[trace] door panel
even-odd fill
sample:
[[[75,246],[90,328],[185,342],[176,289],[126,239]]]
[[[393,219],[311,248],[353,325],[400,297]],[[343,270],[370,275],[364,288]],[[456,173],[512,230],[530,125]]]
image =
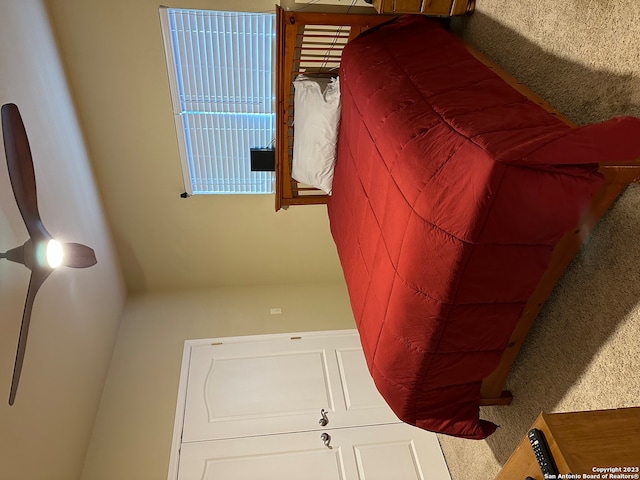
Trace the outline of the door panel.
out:
[[[328,386],[329,382],[326,366],[327,361],[324,351],[287,352],[279,355],[258,355],[251,357],[221,358],[207,358],[209,365],[205,378],[204,388],[206,393],[203,397],[209,422],[221,420],[310,412],[316,413],[318,404],[333,406],[333,400]],[[259,374],[248,377],[246,372],[256,372],[259,368]],[[292,381],[297,388],[291,388]]]
[[[360,480],[386,480],[394,478],[400,478],[408,480],[419,480],[424,478],[421,471],[418,455],[413,441],[408,438],[401,441],[381,441],[375,444],[366,444],[353,446]]]
[[[321,480],[346,479],[341,459],[341,449],[326,449],[316,435],[285,434],[266,437],[250,438],[204,442],[196,442],[183,445],[181,456],[178,480],[254,480],[258,477],[262,480]]]
[[[385,425],[348,429],[332,434],[332,442],[345,452],[345,470],[348,474],[347,479],[352,480],[451,480],[436,434],[402,423]]]
[[[369,373],[363,353],[359,343],[357,347],[336,349],[336,358],[338,365],[340,375],[342,390],[344,394],[344,406],[347,411],[355,412],[356,410],[388,408],[384,400],[377,390]]]
[[[307,431],[320,428],[321,409],[327,410],[328,429],[371,424],[393,423],[399,421],[376,390],[366,366],[357,333],[327,336],[314,335],[298,337],[285,337],[239,342],[193,346],[190,361],[182,441],[187,442],[268,434]]]
[[[403,424],[392,424],[331,430],[330,448],[324,445],[320,436],[323,431],[297,433],[189,443],[182,446],[178,480],[246,480],[258,478],[262,480],[427,480],[451,480],[435,434]]]

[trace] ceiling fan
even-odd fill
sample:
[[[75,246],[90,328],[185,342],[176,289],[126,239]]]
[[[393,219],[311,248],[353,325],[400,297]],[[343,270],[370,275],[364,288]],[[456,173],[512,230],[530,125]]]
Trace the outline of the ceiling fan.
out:
[[[2,127],[8,172],[12,188],[17,204],[30,238],[23,245],[1,253],[0,257],[26,266],[31,272],[30,280],[27,292],[14,367],[9,400],[9,406],[14,404],[24,359],[31,314],[35,296],[40,287],[53,270],[60,265],[77,268],[87,268],[97,263],[94,251],[90,247],[76,243],[60,243],[45,229],[38,210],[35,176],[31,153],[26,132],[18,107],[14,104],[4,104],[1,109]]]

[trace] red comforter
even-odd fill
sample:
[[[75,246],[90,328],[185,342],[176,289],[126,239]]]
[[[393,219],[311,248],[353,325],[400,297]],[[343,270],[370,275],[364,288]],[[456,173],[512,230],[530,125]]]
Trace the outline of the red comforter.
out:
[[[333,191],[328,203],[331,229],[341,261],[365,355],[377,388],[401,420],[428,430],[475,439],[486,438],[497,426],[478,418],[481,380],[495,369],[526,302],[547,267],[553,248],[564,233],[575,226],[601,182],[596,163],[640,158],[640,120],[627,117],[576,129],[570,128],[515,91],[476,59],[449,33],[435,21],[421,16],[406,16],[363,35],[345,47],[341,67],[342,115]]]

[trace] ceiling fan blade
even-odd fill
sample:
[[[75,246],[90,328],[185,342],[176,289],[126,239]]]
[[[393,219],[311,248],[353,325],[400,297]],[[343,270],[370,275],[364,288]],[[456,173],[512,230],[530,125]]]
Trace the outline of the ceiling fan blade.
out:
[[[38,209],[35,175],[30,147],[24,125],[18,107],[14,104],[6,104],[1,107],[2,126],[5,152],[10,180],[17,204],[31,238],[51,237],[43,226]]]
[[[23,364],[26,348],[27,339],[33,305],[35,298],[37,292],[44,281],[48,277],[52,270],[39,268],[32,271],[26,298],[21,327],[16,355],[10,393],[9,400],[9,405],[13,405],[15,400],[16,395]]]
[[[94,250],[91,248],[85,245],[77,243],[65,243],[63,246],[64,256],[63,265],[68,267],[79,268],[86,268],[95,265],[97,261]]]

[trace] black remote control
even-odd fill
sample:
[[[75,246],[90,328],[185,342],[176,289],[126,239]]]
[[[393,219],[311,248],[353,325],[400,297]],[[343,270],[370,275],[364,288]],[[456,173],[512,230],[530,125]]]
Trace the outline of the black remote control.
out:
[[[543,432],[535,428],[528,431],[528,437],[538,464],[545,479],[551,478],[552,479],[556,479],[559,473],[555,465],[547,444]]]

